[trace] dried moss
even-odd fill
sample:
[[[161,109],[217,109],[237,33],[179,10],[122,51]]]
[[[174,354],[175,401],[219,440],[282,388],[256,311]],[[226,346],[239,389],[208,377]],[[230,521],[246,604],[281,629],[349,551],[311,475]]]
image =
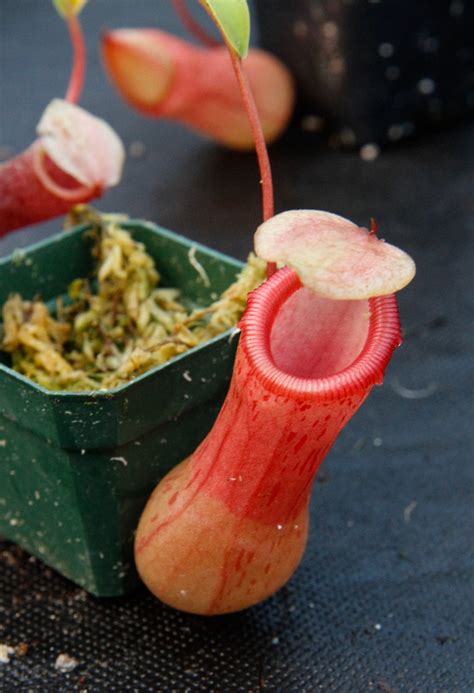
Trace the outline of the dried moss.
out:
[[[95,281],[82,278],[75,279],[69,286],[67,303],[58,298],[54,317],[41,300],[26,301],[18,294],[12,295],[3,307],[3,336],[0,347],[11,355],[13,368],[48,389],[75,392],[114,388],[233,327],[244,312],[248,293],[257,287],[265,278],[265,263],[252,255],[234,283],[210,306],[190,311],[182,304],[179,289],[159,287],[160,278],[153,260],[142,243],[138,242],[120,225],[124,218],[112,215],[99,216],[95,213],[81,208],[69,222],[87,221],[95,224],[95,240],[92,252],[96,260]]]

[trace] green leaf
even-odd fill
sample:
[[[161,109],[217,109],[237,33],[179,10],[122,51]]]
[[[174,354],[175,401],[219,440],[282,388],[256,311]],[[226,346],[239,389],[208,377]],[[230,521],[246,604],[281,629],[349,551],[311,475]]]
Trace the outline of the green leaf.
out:
[[[245,57],[248,51],[250,35],[250,15],[247,0],[199,0],[208,13],[217,25],[224,37],[226,41],[241,58]]]
[[[88,0],[53,0],[53,3],[60,15],[65,18],[69,18],[80,13],[82,9]]]

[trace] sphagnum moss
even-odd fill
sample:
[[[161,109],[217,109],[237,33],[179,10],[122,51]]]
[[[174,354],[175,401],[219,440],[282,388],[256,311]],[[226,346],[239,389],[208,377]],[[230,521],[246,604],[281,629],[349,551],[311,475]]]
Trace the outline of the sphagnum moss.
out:
[[[54,317],[42,300],[25,300],[18,294],[13,294],[3,306],[3,336],[0,347],[11,355],[13,368],[48,389],[74,392],[114,388],[233,327],[241,317],[246,305],[248,293],[261,284],[265,277],[265,263],[252,254],[234,283],[214,302],[206,307],[190,310],[181,302],[179,289],[159,287],[160,277],[153,260],[142,243],[137,242],[121,225],[125,218],[115,215],[101,215],[82,208],[70,222],[86,221],[94,223],[94,243],[92,252],[97,261],[94,281],[84,278],[75,279],[68,288],[68,302],[58,298]]]

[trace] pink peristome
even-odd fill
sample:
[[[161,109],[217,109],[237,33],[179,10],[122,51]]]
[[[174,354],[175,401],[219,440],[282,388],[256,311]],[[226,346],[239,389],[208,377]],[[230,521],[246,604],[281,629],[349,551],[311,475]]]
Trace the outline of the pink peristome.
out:
[[[400,343],[400,328],[395,296],[389,296],[359,301],[333,301],[321,298],[302,286],[296,274],[287,268],[280,270],[251,295],[241,326],[242,331],[229,393],[213,429],[192,456],[162,480],[149,501],[138,527],[135,549],[138,570],[150,590],[162,600],[179,609],[209,615],[239,610],[261,601],[282,586],[296,569],[304,550],[308,528],[308,506],[314,478],[321,463],[339,433],[366,398],[374,384],[380,384],[393,351]]]
[[[264,260],[290,266],[297,272],[303,284],[320,295],[331,299],[354,300],[390,294],[402,289],[413,279],[416,270],[413,260],[402,250],[378,238],[376,234],[358,226],[343,217],[323,211],[309,210],[294,210],[279,214],[264,223],[258,228],[254,238],[256,254]]]
[[[233,148],[251,150],[254,146],[253,137],[226,47],[200,48],[160,30],[148,29],[122,29],[106,33],[102,40],[102,55],[109,76],[127,102],[145,115],[177,120]],[[252,49],[244,63],[260,117],[267,143],[276,139],[286,127],[293,111],[295,93],[293,80],[287,68],[279,61],[265,51]]]
[[[75,105],[56,99],[47,107],[38,125],[39,138],[21,154],[0,166],[0,237],[13,230],[67,213],[71,206],[80,202],[86,202],[101,195],[105,189],[119,182],[124,159],[123,145],[113,130],[102,120]]]

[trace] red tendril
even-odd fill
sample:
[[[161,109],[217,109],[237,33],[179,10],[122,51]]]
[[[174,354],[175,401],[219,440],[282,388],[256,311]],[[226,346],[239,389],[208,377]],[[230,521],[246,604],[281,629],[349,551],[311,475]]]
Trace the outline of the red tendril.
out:
[[[228,49],[239,87],[245,109],[248,117],[252,132],[260,171],[262,191],[263,221],[266,221],[274,216],[274,201],[272,175],[270,163],[262,126],[254,98],[241,59],[229,42],[225,34],[219,27],[223,39]],[[267,276],[269,277],[276,272],[276,263],[267,263]],[[198,0],[205,10],[210,14],[204,0]],[[210,15],[213,20],[215,19]]]
[[[73,64],[70,79],[65,97],[65,100],[72,103],[76,103],[79,101],[84,82],[86,63],[86,53],[83,32],[79,21],[76,15],[73,15],[67,19],[67,24],[69,31],[73,53]]]
[[[202,44],[210,48],[214,48],[220,45],[216,39],[207,33],[193,17],[190,13],[185,0],[173,0],[173,5],[176,13],[179,17],[192,36],[199,40]]]
[[[274,200],[272,175],[270,162],[261,123],[254,98],[245,72],[240,57],[229,47],[232,62],[252,131],[260,170],[262,191],[263,220],[264,222],[274,216]],[[267,263],[267,277],[272,276],[276,270],[276,263]]]

